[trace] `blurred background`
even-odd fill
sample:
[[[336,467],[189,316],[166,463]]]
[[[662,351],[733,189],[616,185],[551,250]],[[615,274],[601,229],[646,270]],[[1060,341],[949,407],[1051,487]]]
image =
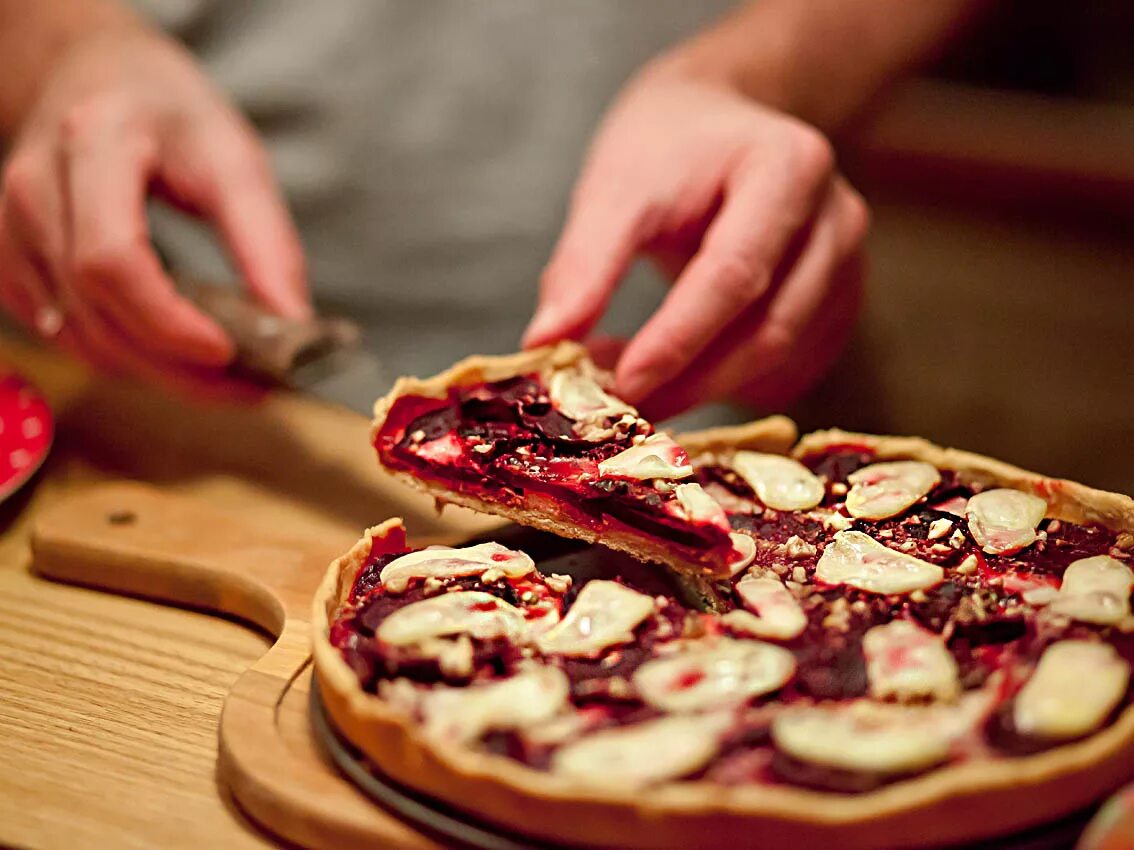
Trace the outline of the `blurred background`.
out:
[[[858,337],[838,370],[796,412],[802,427],[819,427],[831,422],[860,429],[925,435],[938,442],[987,453],[1044,472],[1134,494],[1134,129],[1134,5],[1114,0],[1069,3],[1042,1],[991,4],[987,18],[957,43],[935,69],[898,89],[845,147],[846,168],[875,210],[867,309]]]
[[[1134,6],[1122,0],[996,2],[933,68],[897,87],[838,144],[842,166],[873,207],[867,306],[855,340],[832,375],[790,411],[805,429],[828,427],[915,434],[1105,488],[1134,493],[1134,55]],[[305,240],[314,290],[323,310],[359,317],[390,373],[431,374],[466,353],[513,351],[534,304],[538,273],[551,248],[588,139],[605,106],[628,76],[655,52],[695,31],[731,5],[727,0],[650,0],[636,16],[605,0],[569,3],[310,2],[224,3],[217,0],[135,0],[135,5],[183,41],[263,133]],[[221,255],[199,226],[157,208],[153,227],[162,251],[182,274],[211,278],[231,276]],[[626,333],[651,312],[666,292],[652,269],[640,267],[619,294],[604,330]],[[694,422],[749,414],[714,410]]]

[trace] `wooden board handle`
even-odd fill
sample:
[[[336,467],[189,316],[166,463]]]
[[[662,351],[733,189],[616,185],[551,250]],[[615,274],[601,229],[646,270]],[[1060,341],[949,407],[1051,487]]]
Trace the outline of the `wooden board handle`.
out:
[[[278,637],[286,619],[307,621],[311,595],[330,561],[344,550],[350,542],[287,538],[250,526],[193,498],[168,495],[141,484],[126,482],[93,486],[61,500],[41,514],[32,531],[33,568],[49,578],[233,615],[248,620]]]

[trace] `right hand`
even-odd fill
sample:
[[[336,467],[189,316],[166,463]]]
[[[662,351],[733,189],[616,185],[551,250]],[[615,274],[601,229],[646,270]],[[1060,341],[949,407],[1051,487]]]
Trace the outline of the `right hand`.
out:
[[[0,182],[0,303],[20,321],[104,370],[184,385],[216,376],[234,355],[233,343],[221,328],[176,291],[151,245],[144,206],[151,190],[178,207],[208,220],[217,227],[249,291],[271,310],[296,319],[310,315],[302,247],[268,163],[266,154],[251,128],[177,44],[139,25],[98,31],[65,50],[40,87],[38,98],[15,139]]]

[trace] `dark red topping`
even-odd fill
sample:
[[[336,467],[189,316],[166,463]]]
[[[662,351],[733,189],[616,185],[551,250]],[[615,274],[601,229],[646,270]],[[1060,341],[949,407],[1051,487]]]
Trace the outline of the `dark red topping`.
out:
[[[642,533],[665,540],[685,559],[716,567],[726,563],[732,548],[726,531],[710,524],[682,520],[661,509],[676,497],[643,481],[598,479],[597,464],[631,447],[634,436],[649,436],[654,430],[641,421],[598,443],[581,439],[573,431],[574,422],[553,409],[536,375],[454,389],[445,401],[407,395],[396,400],[374,441],[383,464],[496,503],[515,504],[530,491],[553,499],[572,521],[599,534],[612,530]]]
[[[845,587],[819,587],[814,580],[815,566],[840,524],[825,524],[820,513],[771,511],[762,506],[746,483],[723,466],[698,469],[698,481],[721,486],[748,504],[729,513],[730,525],[757,540],[756,569],[772,569],[792,588],[808,620],[803,634],[782,644],[796,656],[797,674],[773,699],[758,699],[725,740],[717,757],[691,778],[724,783],[785,783],[843,793],[860,793],[906,777],[809,765],[776,750],[769,734],[771,704],[856,699],[868,693],[863,637],[871,628],[904,617],[941,636],[956,661],[963,689],[978,688],[999,672],[998,704],[983,726],[983,747],[1011,757],[1036,752],[1062,743],[1022,735],[1012,727],[1012,703],[1024,671],[1055,641],[1070,638],[1102,638],[1134,666],[1134,635],[1109,628],[1037,617],[1037,608],[1022,599],[1027,590],[1042,586],[1058,587],[1067,566],[1078,559],[1112,552],[1117,536],[1104,527],[1044,520],[1038,542],[1011,556],[987,555],[974,542],[963,518],[931,506],[974,495],[949,472],[924,502],[893,518],[850,525],[888,546],[944,567],[946,580],[932,590],[886,598]],[[610,648],[597,658],[551,658],[568,676],[572,704],[598,728],[638,722],[661,714],[639,700],[631,685],[634,672],[671,640],[728,630],[716,616],[689,611],[664,591],[635,581],[631,586],[668,598],[660,611],[638,627],[632,643]],[[408,420],[412,426],[434,434],[493,434],[491,475],[503,475],[520,460],[515,448],[555,446],[562,475],[584,462],[596,463],[604,448],[577,442],[549,410],[532,401],[532,385],[522,381],[482,388],[445,406]],[[392,654],[374,639],[374,632],[389,613],[427,595],[419,583],[397,597],[385,594],[376,576],[393,555],[379,550],[360,573],[350,596],[356,606],[332,626],[331,637],[369,690],[385,677],[406,676],[422,682],[447,681],[437,665]],[[597,547],[577,548],[558,557],[556,568],[585,576],[557,600],[565,614],[588,577],[629,576],[636,567],[625,558]],[[838,510],[845,498],[846,476],[875,459],[865,446],[847,446],[803,459],[828,484],[824,510]],[[520,732],[490,733],[483,742],[488,749],[539,769],[547,768],[554,746],[531,744]],[[519,659],[516,649],[499,642],[476,642],[473,679],[510,675]],[[520,607],[525,592],[551,593],[538,577],[482,584],[476,576],[449,581],[465,589],[482,590]],[[608,494],[657,521],[658,505],[629,485]],[[740,606],[734,579],[719,584],[726,605]],[[696,687],[704,674],[694,672],[673,683],[677,689]],[[575,494],[590,493],[577,504],[594,504],[594,492],[578,484]],[[469,419],[468,410],[492,414],[491,422]],[[929,530],[944,519],[952,523],[944,535]],[[1116,715],[1134,699],[1129,691]]]

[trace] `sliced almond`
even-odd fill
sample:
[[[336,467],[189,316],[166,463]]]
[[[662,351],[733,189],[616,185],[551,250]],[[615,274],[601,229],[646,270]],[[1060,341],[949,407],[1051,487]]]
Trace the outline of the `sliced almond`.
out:
[[[604,580],[592,580],[583,587],[571,608],[561,621],[536,639],[536,644],[542,653],[582,657],[595,657],[609,647],[632,641],[634,629],[655,611],[654,599],[615,582]]]
[[[910,773],[935,766],[948,758],[956,732],[949,725],[935,722],[940,716],[926,708],[873,703],[860,700],[847,704],[824,706],[790,707],[776,717],[772,726],[772,736],[777,748],[800,761],[832,768],[886,774]]]
[[[977,494],[970,498],[965,509],[970,532],[985,552],[992,554],[1010,554],[1031,545],[1036,539],[1036,528],[1046,513],[1047,505],[1044,500],[1034,495],[1004,488],[997,488]]]
[[[736,451],[730,463],[731,468],[746,481],[764,505],[777,510],[808,510],[815,507],[822,501],[825,491],[822,481],[796,460],[779,455],[744,451]]]
[[[730,576],[735,577],[748,568],[755,558],[757,551],[755,541],[746,534],[738,532],[730,532],[730,539],[733,545],[734,556],[729,563]]]
[[[681,517],[692,522],[711,525],[727,531],[731,528],[724,508],[718,503],[697,483],[678,484],[674,489],[677,504],[680,508]]]
[[[1107,555],[1099,555],[1074,561],[1066,568],[1061,586],[1051,606],[1053,611],[1080,621],[1104,625],[1112,625],[1120,622],[1131,614],[1130,596],[1134,583],[1134,573],[1126,563]]]
[[[637,418],[637,411],[630,405],[608,394],[592,377],[574,369],[565,369],[554,372],[550,377],[548,389],[552,405],[565,416],[578,422],[600,424],[609,419],[629,415]]]
[[[1045,650],[1032,676],[1017,695],[1013,710],[1014,724],[1020,733],[1041,738],[1062,740],[1080,737],[1098,729],[1125,694],[1129,680],[1129,666],[1110,644],[1081,640],[1065,640],[1053,644]]]
[[[862,519],[879,520],[895,516],[902,513],[925,497],[940,481],[938,470],[930,464],[918,461],[893,461],[872,464],[861,468],[847,476],[851,486],[846,498],[846,509],[851,516]]]
[[[741,579],[736,586],[736,590],[745,608],[754,616],[754,620],[734,620],[733,625],[738,625],[747,633],[776,640],[790,640],[802,634],[807,625],[807,618],[795,596],[777,579],[750,575]],[[723,620],[728,623],[728,614]]]
[[[837,533],[827,545],[817,564],[815,576],[819,581],[834,585],[845,584],[868,592],[887,595],[909,593],[934,587],[943,580],[944,574],[941,567],[904,553],[890,549],[862,532],[848,530]]]
[[[633,677],[633,682],[643,700],[649,704],[668,712],[689,712],[740,705],[753,698],[779,689],[791,679],[795,670],[795,657],[783,648],[758,641],[742,640],[721,637],[711,642],[695,645],[682,651],[652,659],[638,668]]]
[[[694,473],[685,451],[666,434],[657,433],[626,450],[599,463],[598,470],[601,478],[625,478],[639,480],[659,479],[670,480],[686,478]]]
[[[505,637],[515,640],[522,636],[527,625],[524,611],[490,594],[479,591],[458,591],[424,599],[396,610],[383,620],[376,632],[378,639],[393,646],[409,646],[436,638],[463,635],[484,640]]]
[[[596,732],[558,749],[552,756],[550,767],[552,772],[591,785],[618,788],[641,787],[682,777],[705,765],[719,750],[722,736],[733,722],[731,714],[718,712],[710,714],[675,715]]]
[[[873,627],[863,637],[863,650],[866,660],[870,695],[877,699],[894,699],[900,702],[923,699],[950,701],[956,699],[961,691],[957,665],[941,636],[933,633],[908,620],[896,620],[889,623]]]
[[[569,683],[565,674],[554,667],[535,667],[506,679],[456,688],[440,686],[424,694],[420,700],[427,735],[449,741],[469,743],[481,738],[486,731],[514,729],[548,721],[568,707]]]
[[[381,570],[380,579],[385,589],[391,593],[403,593],[412,579],[460,577],[482,573],[489,569],[497,570],[502,577],[518,578],[535,571],[535,565],[531,558],[523,552],[513,551],[497,543],[491,542],[461,548],[431,547],[401,556],[387,563]]]

